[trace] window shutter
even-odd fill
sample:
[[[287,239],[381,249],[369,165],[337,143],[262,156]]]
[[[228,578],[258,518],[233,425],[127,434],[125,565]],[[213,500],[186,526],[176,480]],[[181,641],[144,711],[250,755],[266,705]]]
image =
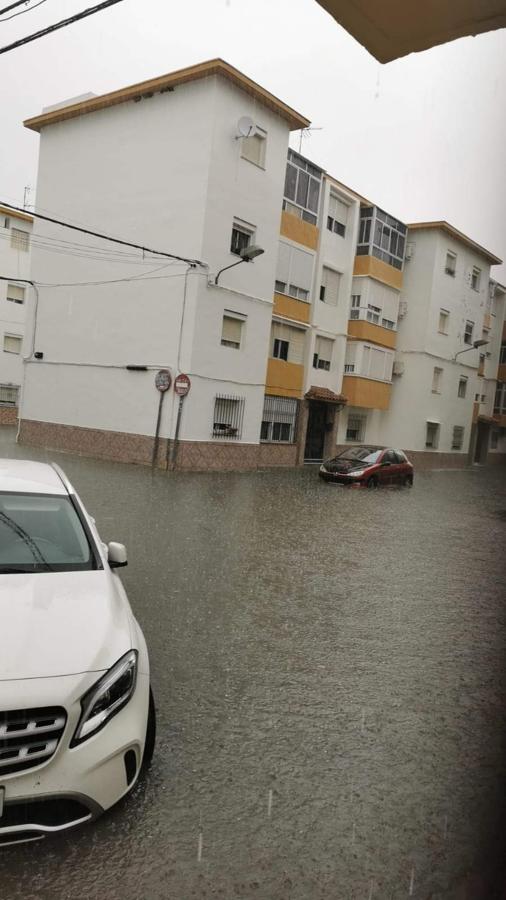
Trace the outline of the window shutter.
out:
[[[14,301],[24,302],[25,294],[25,288],[18,286],[9,284],[7,288],[7,299]]]
[[[290,266],[290,256],[291,246],[280,240],[279,244],[277,265],[276,272],[276,280],[286,284],[289,282]]]
[[[329,199],[329,215],[341,224],[346,225],[348,214],[348,206],[333,194],[330,194]]]
[[[341,275],[328,267],[323,267],[322,276],[322,282],[325,287],[325,303],[332,305],[337,305],[338,301],[339,288]]]
[[[224,315],[223,319],[222,336],[222,340],[228,341],[240,344],[242,331],[242,321],[238,319]]]
[[[370,377],[380,379],[384,379],[385,369],[385,354],[383,351],[370,347],[370,354],[371,352],[369,371]]]
[[[21,229],[11,228],[11,246],[12,248],[24,251],[28,251],[29,247],[29,241],[30,237],[29,233]]]
[[[288,361],[297,364],[302,364],[304,360],[304,343],[305,333],[302,329],[288,327],[289,335],[287,339],[290,341],[289,350]]]
[[[292,246],[291,250],[290,283],[308,291],[311,290],[313,266],[313,255]]]

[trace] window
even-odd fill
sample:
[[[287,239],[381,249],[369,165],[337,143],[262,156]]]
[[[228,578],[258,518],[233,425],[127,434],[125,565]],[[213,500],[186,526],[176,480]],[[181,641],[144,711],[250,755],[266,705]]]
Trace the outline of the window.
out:
[[[7,300],[17,304],[23,304],[25,299],[25,288],[20,286],[9,284],[7,286]]]
[[[278,338],[274,338],[273,350],[272,357],[286,361],[288,360],[289,342]]]
[[[479,291],[480,287],[481,270],[477,267],[473,267],[471,274],[471,286],[474,291]]]
[[[393,320],[385,319],[387,318],[382,318],[381,323],[383,327],[387,328],[392,330],[395,329],[395,323]]]
[[[447,251],[446,255],[445,272],[448,275],[454,277],[456,272],[456,263],[457,255],[451,251]]]
[[[494,404],[494,414],[505,415],[506,413],[506,382],[498,382],[496,388]]]
[[[443,369],[438,367],[434,367],[433,373],[432,388],[432,393],[441,393],[441,386],[443,371]]]
[[[357,250],[357,255],[372,255],[380,259],[398,269],[403,267],[407,230],[406,226],[377,207],[362,207]]]
[[[473,340],[473,335],[474,323],[471,321],[466,321],[465,327],[464,338],[464,343],[470,345],[472,344]]]
[[[0,405],[9,406],[17,406],[18,400],[18,394],[19,390],[18,386],[12,385],[0,385]]]
[[[264,407],[262,419],[260,441],[271,441],[293,443],[295,439],[295,434],[298,405],[298,401],[294,399],[270,396],[266,396],[264,400]]]
[[[440,309],[439,318],[438,330],[440,334],[448,335],[449,311],[444,309]]]
[[[363,442],[365,438],[366,416],[356,415],[349,413],[347,422],[346,441]]]
[[[354,320],[359,319],[360,313],[361,295],[352,295],[351,302],[350,319]]]
[[[28,252],[30,247],[30,234],[23,230],[12,227],[11,232],[11,247],[20,251]]]
[[[329,207],[327,221],[327,229],[343,237],[345,236],[348,213],[349,206],[343,202],[335,195],[331,193],[329,197]]]
[[[283,209],[288,212],[297,215],[304,220],[316,225],[318,220],[318,212],[320,191],[322,175],[322,171],[294,151],[289,149],[285,180]]]
[[[375,306],[368,304],[366,317],[368,321],[375,324],[379,324],[381,313],[381,309]]]
[[[428,421],[426,424],[426,440],[425,444],[426,448],[433,449],[437,449],[439,441],[440,426],[439,423],[432,422]]]
[[[223,317],[221,343],[224,346],[236,349],[240,349],[244,318],[233,314],[229,314],[225,313]]]
[[[305,330],[281,322],[273,321],[271,329],[271,341],[272,351],[271,356],[275,358],[284,360],[288,362],[301,365],[304,361],[304,352]]]
[[[16,335],[4,334],[4,338],[3,347],[4,352],[8,352],[16,354],[20,354],[22,346],[22,336]]]
[[[463,445],[464,435],[464,427],[460,426],[453,426],[453,432],[451,450],[461,450]]]
[[[355,364],[351,363],[345,363],[344,368],[344,373],[347,374],[353,373],[355,370]]]
[[[267,133],[262,129],[255,125],[255,130],[253,134],[248,137],[242,138],[241,145],[241,157],[263,168],[265,167],[266,141]]]
[[[309,302],[313,271],[314,256],[309,253],[283,241],[279,241],[275,288],[278,293],[283,293],[305,302]]]
[[[313,355],[313,368],[329,371],[331,366],[331,362],[333,347],[333,340],[318,336],[317,335],[315,345],[315,351]]]
[[[468,378],[464,376],[459,377],[458,390],[458,398],[465,398],[467,389]]]
[[[254,227],[242,222],[238,220],[234,220],[232,231],[230,250],[234,254],[240,256],[242,251],[246,249],[251,244],[254,233]]]
[[[499,361],[501,365],[502,364],[506,363],[506,344],[504,341],[501,345],[500,353],[500,357]]]
[[[227,439],[239,439],[241,436],[245,402],[244,397],[221,395],[215,396],[212,436]]]
[[[330,305],[336,306],[338,302],[339,289],[341,277],[340,273],[324,266],[322,270],[322,283],[320,289],[320,293],[319,300]]]

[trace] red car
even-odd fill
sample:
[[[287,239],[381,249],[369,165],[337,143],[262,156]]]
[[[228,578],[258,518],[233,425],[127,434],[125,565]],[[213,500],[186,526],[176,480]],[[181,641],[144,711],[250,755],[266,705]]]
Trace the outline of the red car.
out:
[[[342,484],[358,484],[371,488],[387,484],[398,484],[412,486],[414,475],[413,465],[409,461],[403,451],[389,448],[378,448],[363,446],[353,446],[340,451],[335,457],[324,462],[320,467],[319,476],[326,481]]]

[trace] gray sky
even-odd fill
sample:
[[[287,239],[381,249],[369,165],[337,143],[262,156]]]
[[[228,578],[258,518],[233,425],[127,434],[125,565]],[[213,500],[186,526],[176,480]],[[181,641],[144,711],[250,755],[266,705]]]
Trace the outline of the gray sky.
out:
[[[110,9],[0,57],[0,198],[22,202],[24,185],[36,185],[38,136],[22,127],[22,120],[41,111],[42,107],[88,91],[101,93],[216,56],[222,57],[309,118],[321,129],[303,140],[302,152],[339,179],[406,222],[444,218],[500,256],[506,259],[506,34],[504,30],[461,40],[381,66],[313,0],[187,0],[126,0]],[[94,4],[91,0],[48,0],[37,9],[0,25],[1,46]],[[506,280],[505,266],[494,270],[495,277]],[[294,134],[291,144],[298,148],[299,136]]]

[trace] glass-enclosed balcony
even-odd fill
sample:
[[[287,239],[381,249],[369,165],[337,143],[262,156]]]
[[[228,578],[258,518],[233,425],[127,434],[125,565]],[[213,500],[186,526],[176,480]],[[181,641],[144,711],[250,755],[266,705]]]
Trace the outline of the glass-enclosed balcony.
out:
[[[360,214],[360,225],[357,246],[357,256],[372,256],[401,271],[403,270],[406,241],[407,226],[377,207],[362,207]]]

